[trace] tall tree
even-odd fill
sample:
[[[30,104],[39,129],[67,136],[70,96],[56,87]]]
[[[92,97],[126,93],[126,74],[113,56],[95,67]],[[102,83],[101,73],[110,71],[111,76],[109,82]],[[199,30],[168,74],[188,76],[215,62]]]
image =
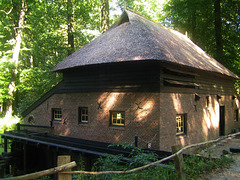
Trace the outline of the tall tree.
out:
[[[220,62],[224,61],[223,60],[223,46],[222,35],[222,31],[221,14],[221,9],[220,0],[214,0],[214,9],[215,23],[214,21],[215,27],[215,31],[216,47],[216,59]]]
[[[18,71],[19,57],[21,44],[23,31],[24,23],[25,23],[24,19],[27,6],[25,0],[23,0],[21,1],[20,14],[19,12],[18,26],[13,28],[15,28],[15,44],[13,48],[12,61],[13,65],[14,63],[14,67],[12,70],[12,79],[8,87],[9,89],[9,95],[13,97],[13,98],[10,99],[7,105],[6,117],[11,117],[13,112],[13,108],[14,100],[17,101],[17,87],[16,89],[17,83],[17,75]]]
[[[109,27],[109,1],[107,0],[101,0],[101,32],[104,33]]]
[[[239,53],[240,41],[239,37],[240,31],[240,1],[226,0],[180,0],[169,0],[164,6],[164,15],[162,20],[164,24],[169,24],[169,27],[176,29],[184,34],[187,31],[193,41],[204,50],[219,61],[228,68],[234,72],[240,75],[240,58]]]
[[[73,26],[73,4],[72,0],[68,0],[67,2],[67,6],[68,22],[67,20],[68,28],[68,55],[72,54],[74,51],[74,41]]]

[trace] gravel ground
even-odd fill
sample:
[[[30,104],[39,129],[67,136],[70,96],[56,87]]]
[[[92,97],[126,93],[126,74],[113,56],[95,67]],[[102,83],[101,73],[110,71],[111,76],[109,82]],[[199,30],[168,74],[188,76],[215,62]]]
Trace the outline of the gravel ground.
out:
[[[199,179],[210,180],[240,180],[240,153],[237,153],[231,154],[230,152],[230,148],[236,148],[236,147],[240,148],[240,137],[236,137],[238,138],[230,139],[229,139],[222,141],[216,145],[214,145],[207,150],[208,151],[204,151],[201,153],[205,155],[204,156],[219,158],[223,153],[224,150],[226,154],[228,151],[230,157],[231,155],[234,160],[234,162],[230,164],[228,168],[220,169],[222,170],[217,170],[209,174],[205,175],[201,178]]]

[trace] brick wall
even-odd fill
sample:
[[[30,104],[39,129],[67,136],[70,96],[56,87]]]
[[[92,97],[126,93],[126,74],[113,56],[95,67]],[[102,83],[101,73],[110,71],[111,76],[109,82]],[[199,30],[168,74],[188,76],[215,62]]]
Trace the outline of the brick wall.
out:
[[[171,150],[171,146],[180,144],[183,146],[208,140],[215,139],[219,137],[219,121],[220,117],[219,108],[221,106],[225,106],[225,134],[229,134],[235,128],[240,128],[240,122],[235,122],[235,111],[239,106],[239,101],[236,99],[232,99],[232,95],[225,96],[221,96],[221,99],[217,100],[217,95],[200,94],[201,98],[197,101],[195,101],[195,94],[171,93],[161,93],[160,98],[160,140],[159,145],[161,150]],[[176,135],[176,114],[186,114],[187,120],[187,127],[186,134],[182,135]],[[207,104],[207,95],[209,100],[208,107]]]
[[[170,151],[173,145],[181,144],[184,146],[190,144],[217,138],[219,137],[219,106],[225,106],[225,134],[229,134],[234,128],[240,128],[240,121],[235,122],[235,110],[240,107],[237,98],[233,99],[231,95],[223,96],[218,100],[216,95],[204,94],[200,94],[201,98],[195,102],[195,95],[187,93],[127,93],[109,93],[82,93],[56,94],[52,96],[29,114],[25,119],[26,124],[30,116],[34,117],[34,123],[42,125],[50,125],[52,108],[62,108],[62,121],[53,123],[55,134],[82,138],[84,139],[112,143],[123,143],[128,144],[134,142],[134,137],[139,136],[139,146],[146,148],[149,142],[152,148]],[[110,110],[121,111],[125,111],[125,127],[110,126]],[[182,135],[176,135],[176,114],[186,114],[187,120],[187,127],[186,134]],[[89,115],[88,124],[78,124],[78,107],[88,107]],[[207,96],[209,97],[207,106]]]
[[[53,122],[54,130],[55,134],[82,138],[90,140],[113,143],[124,143],[128,144],[134,142],[135,136],[139,136],[139,146],[146,148],[148,143],[151,143],[153,149],[158,149],[159,141],[158,143],[159,135],[159,118],[160,114],[159,107],[159,93],[109,93],[81,93],[59,94],[55,94],[30,113],[29,115],[25,117],[25,124],[30,116],[34,117],[34,124],[50,125],[52,108],[61,108],[62,112],[62,121],[58,122]],[[110,126],[110,110],[121,111],[125,111],[125,127]],[[87,124],[78,124],[78,107],[88,107],[89,119]]]

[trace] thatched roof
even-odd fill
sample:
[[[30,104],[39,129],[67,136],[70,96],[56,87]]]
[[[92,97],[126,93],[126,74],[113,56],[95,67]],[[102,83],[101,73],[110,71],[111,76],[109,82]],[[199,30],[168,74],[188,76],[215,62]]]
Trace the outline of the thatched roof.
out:
[[[81,48],[58,64],[52,71],[60,71],[71,68],[88,65],[107,63],[113,63],[127,61],[152,60],[158,60],[164,62],[174,63],[203,70],[215,72],[235,78],[239,78],[217,61],[211,57],[184,35],[174,30],[169,29],[150,20],[136,13],[129,10],[125,10],[120,17],[109,30],[88,44]]]

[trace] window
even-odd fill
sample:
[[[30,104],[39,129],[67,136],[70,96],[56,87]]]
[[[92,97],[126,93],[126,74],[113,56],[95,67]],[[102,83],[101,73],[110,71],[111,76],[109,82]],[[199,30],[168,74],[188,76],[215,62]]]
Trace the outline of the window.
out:
[[[237,108],[235,111],[235,121],[238,121],[239,119],[239,110]]]
[[[56,108],[52,109],[52,120],[59,121],[63,120],[62,119],[62,112],[60,108]]]
[[[79,107],[79,123],[88,123],[88,108],[86,107]]]
[[[209,97],[210,96],[206,96],[206,106],[208,109],[209,105],[209,100],[210,102]]]
[[[180,114],[182,115],[177,115],[176,118],[176,133],[177,135],[186,134],[186,114]]]
[[[125,112],[119,111],[110,111],[110,121],[111,125],[122,126],[126,125],[125,124]]]
[[[33,124],[34,123],[34,119],[33,116],[30,116],[27,121],[28,121],[29,124]]]

